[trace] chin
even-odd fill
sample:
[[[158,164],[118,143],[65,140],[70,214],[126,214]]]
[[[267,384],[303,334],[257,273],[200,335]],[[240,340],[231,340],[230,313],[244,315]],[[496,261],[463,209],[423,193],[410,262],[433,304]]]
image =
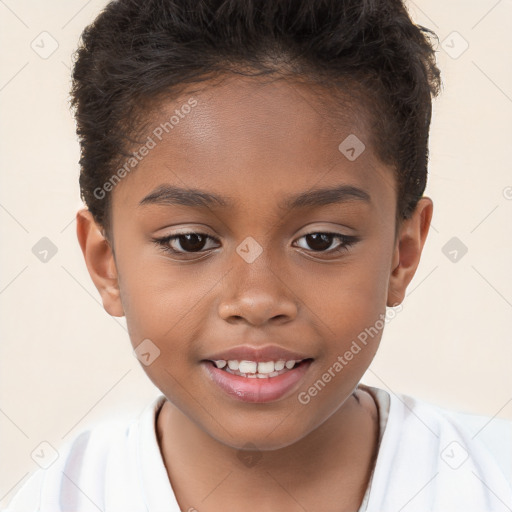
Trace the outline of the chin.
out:
[[[285,448],[294,444],[304,438],[308,432],[300,432],[284,430],[279,427],[279,420],[272,424],[267,421],[259,427],[252,422],[245,427],[233,428],[226,427],[226,429],[231,435],[227,435],[226,431],[222,430],[215,435],[210,432],[207,433],[219,442],[236,450],[265,452],[263,451],[273,451]]]

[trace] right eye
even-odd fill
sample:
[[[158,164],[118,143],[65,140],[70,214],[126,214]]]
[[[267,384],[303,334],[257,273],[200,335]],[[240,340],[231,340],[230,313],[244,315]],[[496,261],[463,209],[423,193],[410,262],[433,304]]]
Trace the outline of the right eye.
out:
[[[215,238],[203,233],[191,232],[186,233],[175,234],[159,238],[154,238],[153,241],[161,248],[165,251],[175,255],[186,254],[192,254],[202,252],[204,252],[204,246],[208,240],[212,240],[216,242],[220,242]],[[177,249],[179,245],[182,250]]]

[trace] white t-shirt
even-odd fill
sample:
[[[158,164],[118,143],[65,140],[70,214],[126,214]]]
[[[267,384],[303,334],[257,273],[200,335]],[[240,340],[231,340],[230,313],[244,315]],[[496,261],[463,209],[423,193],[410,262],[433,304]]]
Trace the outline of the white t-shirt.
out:
[[[380,436],[379,449],[374,469],[359,512],[510,512],[512,508],[512,421],[453,412],[404,395],[390,394],[384,390],[360,384],[361,388],[372,394],[379,409]],[[14,496],[5,512],[181,512],[169,481],[156,437],[155,418],[166,398],[160,396],[143,411],[140,416],[126,425],[114,422],[105,422],[80,434],[63,448],[57,461],[47,469],[36,471]]]

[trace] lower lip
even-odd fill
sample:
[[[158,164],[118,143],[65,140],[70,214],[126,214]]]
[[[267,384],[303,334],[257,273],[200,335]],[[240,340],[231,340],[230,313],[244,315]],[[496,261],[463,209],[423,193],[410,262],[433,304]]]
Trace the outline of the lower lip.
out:
[[[283,398],[286,394],[291,392],[303,378],[313,360],[309,359],[304,361],[295,368],[275,377],[264,378],[249,378],[231,374],[218,368],[210,361],[202,361],[209,375],[215,384],[226,393],[235,399],[247,402],[258,403],[270,402]]]

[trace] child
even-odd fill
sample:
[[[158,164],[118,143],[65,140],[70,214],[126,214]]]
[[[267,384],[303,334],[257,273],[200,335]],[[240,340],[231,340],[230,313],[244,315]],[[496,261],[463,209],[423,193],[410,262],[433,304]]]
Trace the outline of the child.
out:
[[[145,372],[163,394],[129,425],[105,422],[73,439],[50,468],[34,474],[13,499],[8,512],[163,511],[285,511],[343,512],[512,511],[511,423],[488,418],[476,432],[472,417],[359,383],[377,351],[389,307],[399,307],[418,266],[432,216],[433,202],[425,196],[431,100],[440,90],[440,79],[428,30],[413,24],[400,0],[115,0],[84,31],[73,73],[72,99],[81,146],[81,194],[88,208],[77,212],[77,234],[89,273],[109,315],[126,317],[131,342]]]

